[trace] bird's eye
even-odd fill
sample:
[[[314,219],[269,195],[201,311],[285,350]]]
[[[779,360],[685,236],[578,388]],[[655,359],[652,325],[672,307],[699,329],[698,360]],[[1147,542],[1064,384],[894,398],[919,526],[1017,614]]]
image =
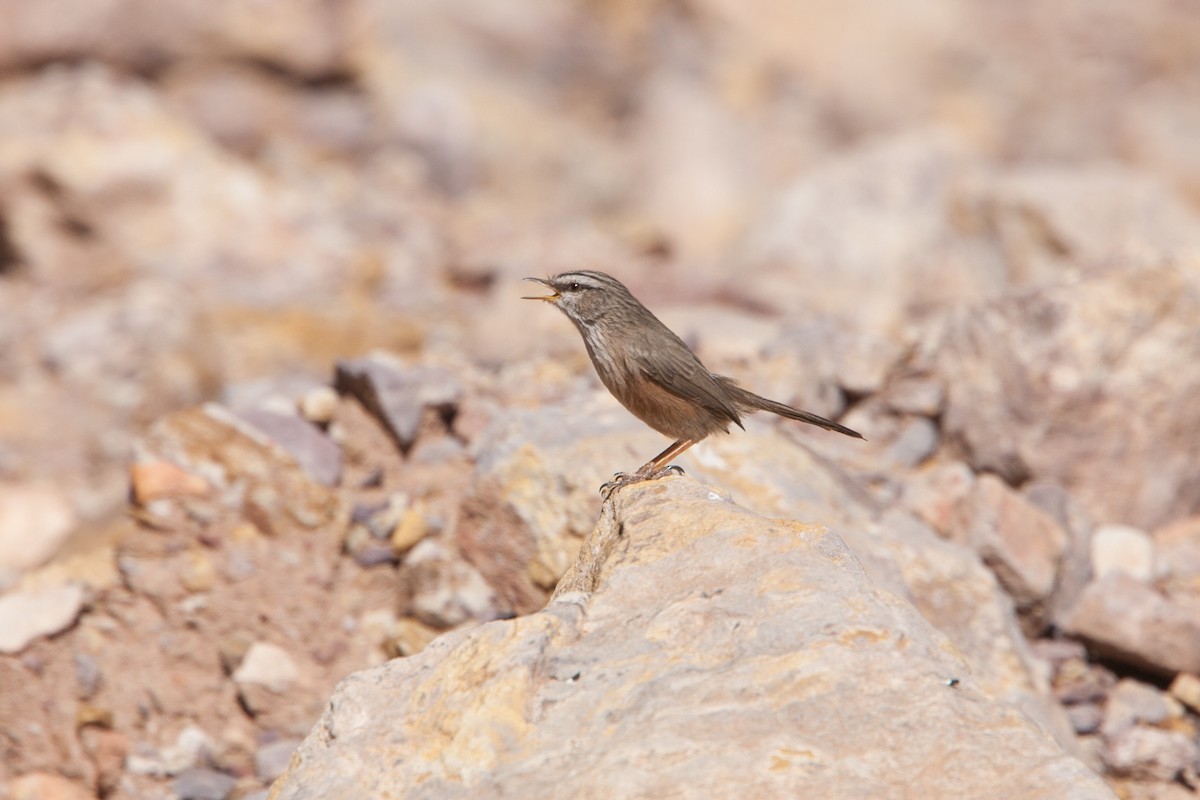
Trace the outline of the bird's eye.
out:
[[[580,284],[576,282],[571,282],[573,283],[568,284],[567,289],[569,291],[578,291],[582,288]]]

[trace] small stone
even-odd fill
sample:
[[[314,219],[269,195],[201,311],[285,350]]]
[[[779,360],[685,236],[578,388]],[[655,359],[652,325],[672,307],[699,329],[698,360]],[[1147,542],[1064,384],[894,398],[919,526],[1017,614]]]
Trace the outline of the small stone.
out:
[[[1054,695],[1061,704],[1070,705],[1092,702],[1102,702],[1117,680],[1109,671],[1098,665],[1088,663],[1084,658],[1072,658],[1059,663],[1055,673],[1052,687]]]
[[[1099,705],[1094,703],[1084,703],[1065,707],[1065,712],[1075,732],[1080,735],[1092,734],[1099,729],[1103,716],[1103,712]]]
[[[45,563],[60,549],[76,525],[76,516],[68,499],[56,486],[48,483],[0,485],[0,578],[6,572],[21,573]]]
[[[77,584],[68,584],[46,589],[14,592],[0,597],[0,652],[12,654],[22,650],[37,638],[52,635],[66,629],[74,623],[84,604],[84,588]]]
[[[369,529],[363,525],[351,525],[347,530],[344,538],[342,544],[343,551],[347,554],[352,556],[361,551],[376,544],[377,540],[374,540]]]
[[[965,502],[962,512],[967,539],[1012,596],[1019,609],[1030,609],[1045,601],[1054,589],[1059,565],[1067,546],[1066,532],[1052,517],[1030,503],[996,476],[987,474],[979,478]]]
[[[927,417],[912,417],[904,423],[898,434],[888,447],[886,454],[891,461],[900,466],[913,467],[928,459],[936,450],[938,442],[938,433],[936,425]]]
[[[908,482],[903,497],[904,505],[944,537],[952,537],[958,526],[958,507],[963,498],[969,495],[975,482],[975,475],[966,464],[956,461],[928,465],[915,474]]]
[[[1175,700],[1151,686],[1131,679],[1121,679],[1108,695],[1101,730],[1104,735],[1110,738],[1140,723],[1156,725],[1177,717],[1182,716],[1182,709]]]
[[[884,391],[884,402],[890,409],[903,414],[914,414],[933,417],[940,413],[944,400],[944,392],[940,382],[936,378],[926,377],[901,378],[890,384]]]
[[[281,694],[290,689],[300,675],[294,662],[288,653],[278,646],[263,642],[255,642],[247,652],[240,665],[232,677],[238,685],[248,684],[265,687],[272,692]]]
[[[180,773],[172,782],[172,789],[179,800],[225,800],[233,790],[237,782],[234,777],[208,768],[192,768]]]
[[[179,574],[179,579],[182,586],[190,592],[196,593],[210,590],[216,583],[216,570],[211,558],[205,551],[197,549],[188,553]]]
[[[83,652],[76,652],[73,656],[73,663],[77,684],[77,696],[82,700],[89,700],[96,694],[103,682],[103,675],[96,661],[90,654]]]
[[[213,742],[207,733],[197,725],[188,725],[178,735],[174,744],[160,749],[157,755],[158,771],[150,774],[172,776],[177,775],[206,761],[213,748]]]
[[[302,416],[311,423],[324,426],[331,422],[336,411],[339,400],[337,392],[330,386],[322,386],[313,389],[304,394],[298,405],[299,410]]]
[[[262,783],[269,784],[285,772],[296,749],[301,741],[297,739],[283,739],[263,746],[255,753],[255,775]]]
[[[410,551],[401,569],[402,578],[410,584],[414,617],[435,628],[446,629],[471,619],[488,619],[494,612],[496,598],[495,593],[480,573],[462,559],[453,557],[443,545],[433,539],[424,539]]]
[[[1103,754],[1104,761],[1110,770],[1118,776],[1147,780],[1171,781],[1186,770],[1193,769],[1200,758],[1200,748],[1191,736],[1184,733],[1137,725],[1124,731],[1107,741]]]
[[[414,619],[405,617],[395,621],[384,644],[384,650],[391,657],[407,657],[420,652],[438,635],[438,631]]]
[[[7,800],[94,800],[95,796],[91,791],[55,773],[41,772],[31,772],[13,779],[7,786]]]
[[[1056,666],[1071,660],[1085,661],[1086,657],[1086,649],[1082,643],[1075,641],[1063,639],[1038,639],[1030,643],[1030,648],[1034,655]]]
[[[1200,713],[1200,677],[1188,672],[1180,672],[1172,682],[1168,690],[1171,696],[1175,698],[1195,712]]]
[[[1104,525],[1097,528],[1093,534],[1091,542],[1091,552],[1094,575],[1099,578],[1114,572],[1122,572],[1142,582],[1148,582],[1153,578],[1154,566],[1154,547],[1152,539],[1145,532],[1128,526],[1116,525]]]
[[[391,536],[391,545],[397,553],[403,554],[408,552],[428,534],[429,528],[426,522],[423,507],[419,504],[407,510],[407,511],[393,530]]]
[[[382,508],[371,511],[367,516],[365,523],[371,534],[376,538],[382,540],[389,540],[396,528],[408,513],[412,505],[409,496],[403,492],[397,492],[390,495]]]
[[[172,463],[165,461],[158,460],[145,462],[136,462],[130,466],[130,483],[134,503],[144,508],[157,500],[186,496],[199,496],[207,494],[211,489],[210,485],[203,477],[191,473]]]
[[[416,439],[424,411],[429,408],[449,417],[453,414],[463,393],[462,385],[457,376],[448,370],[423,366],[408,366],[395,358],[379,352],[355,361],[341,361],[337,363],[335,386],[340,393],[353,396],[384,425],[403,453],[407,452]]]
[[[385,564],[395,564],[399,562],[399,556],[393,547],[387,545],[369,544],[353,552],[353,560],[361,567],[368,568]]]
[[[237,417],[263,434],[294,459],[312,480],[324,486],[336,486],[340,480],[342,468],[342,449],[321,430],[295,414],[284,414],[259,408],[237,412]]]
[[[1167,597],[1121,571],[1115,571],[1088,584],[1075,603],[1061,615],[1058,623],[1064,632],[1082,638],[1093,651],[1133,666],[1171,675],[1181,671],[1200,672],[1200,618],[1194,606],[1177,597]]]

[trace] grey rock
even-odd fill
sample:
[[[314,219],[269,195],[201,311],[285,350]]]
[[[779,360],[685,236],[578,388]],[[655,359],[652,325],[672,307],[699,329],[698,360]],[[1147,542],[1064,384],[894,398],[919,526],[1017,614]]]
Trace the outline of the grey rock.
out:
[[[447,417],[452,416],[463,393],[463,387],[457,376],[449,370],[421,365],[408,365],[386,354],[375,354],[361,359],[337,362],[335,386],[340,393],[354,397],[381,422],[403,452],[407,452],[416,439],[424,411],[429,408]]]
[[[1145,780],[1172,781],[1186,771],[1195,770],[1200,763],[1200,747],[1192,736],[1185,733],[1139,725],[1127,729],[1108,741],[1102,753],[1106,766],[1116,775]]]
[[[890,382],[884,391],[882,399],[885,405],[892,410],[899,413],[916,414],[931,417],[938,415],[942,410],[945,394],[942,385],[936,378],[929,376],[917,376],[913,377],[902,377]]]
[[[1073,607],[1064,613],[1059,623],[1066,632],[1080,637],[1098,653],[1136,667],[1167,675],[1181,671],[1200,672],[1200,604],[1180,597],[1167,597],[1124,573],[1116,572],[1089,583]]]
[[[315,481],[326,486],[336,486],[340,480],[342,468],[342,455],[340,447],[317,427],[296,414],[285,414],[261,408],[238,411],[237,416],[267,437],[296,460],[303,470]]]
[[[1084,703],[1067,706],[1065,710],[1067,717],[1076,733],[1080,735],[1087,735],[1095,732],[1100,728],[1104,713],[1098,704],[1091,703]]]
[[[982,475],[975,483],[962,509],[967,540],[997,576],[1001,583],[1012,596],[1020,610],[1035,611],[1046,602],[1055,588],[1059,563],[1067,547],[1066,533],[1054,519],[1027,501],[994,475]],[[1039,611],[1044,617],[1045,609]]]
[[[300,745],[300,740],[288,738],[266,744],[259,748],[255,754],[254,760],[256,777],[264,783],[269,784],[285,772],[296,749]]]
[[[174,793],[181,800],[225,800],[232,792],[237,782],[233,776],[208,768],[192,768],[184,771],[174,778],[171,785]]]
[[[447,549],[441,542],[433,539],[425,539],[414,546],[405,558],[399,577],[408,585],[411,596],[413,615],[424,623],[437,628],[449,628],[471,619],[478,620],[492,618],[496,608],[496,593],[477,570]]]
[[[938,446],[938,431],[936,426],[930,419],[923,417],[914,417],[904,422],[897,436],[888,446],[886,457],[897,465],[905,467],[914,467],[931,457]]]
[[[1154,726],[1183,715],[1182,708],[1177,701],[1147,684],[1127,678],[1119,681],[1108,694],[1105,705],[1101,731],[1107,739],[1116,736],[1140,722]]]
[[[78,689],[78,695],[80,699],[87,700],[93,697],[102,685],[103,679],[103,674],[95,659],[89,653],[77,651],[72,658]]]

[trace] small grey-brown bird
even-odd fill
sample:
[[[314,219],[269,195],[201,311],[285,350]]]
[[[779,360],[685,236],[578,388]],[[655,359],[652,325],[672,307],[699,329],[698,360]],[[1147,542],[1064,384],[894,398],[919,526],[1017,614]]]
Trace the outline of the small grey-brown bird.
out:
[[[734,380],[710,372],[687,345],[637,300],[619,280],[599,271],[583,270],[558,274],[549,278],[525,278],[549,288],[552,294],[522,298],[547,301],[563,312],[578,329],[601,381],[621,404],[649,426],[676,441],[630,476],[620,472],[600,489],[605,496],[627,483],[657,478],[677,468],[665,465],[685,450],[715,432],[728,432],[730,422],[742,428],[741,415],[761,410],[861,439],[863,435],[828,419],[757,395],[738,386]]]

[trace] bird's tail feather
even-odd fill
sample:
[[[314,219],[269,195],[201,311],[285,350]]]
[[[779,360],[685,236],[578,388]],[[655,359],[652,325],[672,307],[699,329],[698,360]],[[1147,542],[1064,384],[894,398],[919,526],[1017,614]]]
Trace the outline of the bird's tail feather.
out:
[[[857,432],[838,423],[815,414],[794,408],[784,404],[762,397],[736,386],[739,396],[739,404],[747,408],[768,411],[783,417],[800,421],[856,438],[865,440],[864,436]]]

